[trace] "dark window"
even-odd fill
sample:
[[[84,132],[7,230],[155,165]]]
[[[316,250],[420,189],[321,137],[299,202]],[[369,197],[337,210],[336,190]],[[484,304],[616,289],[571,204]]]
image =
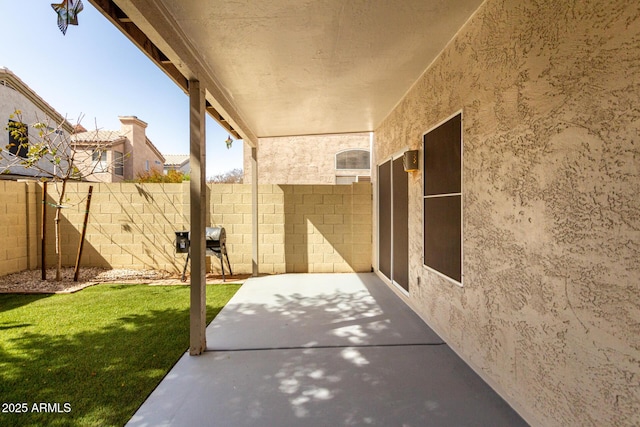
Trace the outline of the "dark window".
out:
[[[9,140],[8,148],[9,152],[14,155],[22,158],[26,158],[28,153],[28,128],[25,124],[11,120],[8,122]]]
[[[436,271],[462,284],[462,227],[461,223],[462,183],[462,128],[461,113],[424,135],[424,191],[423,196],[424,208],[424,264]]]
[[[116,152],[118,151],[114,152],[114,171],[115,175],[122,176],[124,175],[124,156],[122,152]]]
[[[99,149],[97,149],[92,152],[92,163],[94,172],[107,172],[107,152]]]
[[[370,154],[368,150],[356,149],[345,151],[336,154],[336,169],[340,170],[347,169],[370,169]]]

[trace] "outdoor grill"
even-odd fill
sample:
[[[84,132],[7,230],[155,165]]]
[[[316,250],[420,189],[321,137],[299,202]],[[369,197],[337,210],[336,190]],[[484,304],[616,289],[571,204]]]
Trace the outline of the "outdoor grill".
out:
[[[231,275],[233,274],[230,264],[226,247],[226,230],[222,227],[206,227],[205,232],[206,256],[215,256],[220,258],[223,281],[225,281],[225,275],[224,260],[225,260]],[[176,253],[187,253],[187,257],[183,271],[182,278],[182,282],[186,281],[186,271],[190,257],[190,233],[187,231],[176,231]]]

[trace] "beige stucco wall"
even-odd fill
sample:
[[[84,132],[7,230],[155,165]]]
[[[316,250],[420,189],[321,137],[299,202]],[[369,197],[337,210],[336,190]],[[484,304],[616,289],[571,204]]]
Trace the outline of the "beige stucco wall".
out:
[[[422,268],[422,175],[410,174],[410,299],[423,316],[457,352],[495,386],[535,426],[640,425],[640,245],[640,146],[640,10],[636,2],[618,0],[569,2],[488,0],[375,133],[378,163],[403,147],[421,148],[422,134],[457,111],[463,111],[463,219],[464,287],[459,287]]]
[[[60,123],[57,123],[29,99],[25,96],[11,88],[0,84],[0,148],[4,151],[9,142],[9,133],[6,129],[11,116],[18,110],[20,111],[20,117],[23,123],[28,125],[28,132],[29,140],[36,143],[43,141],[39,136],[40,130],[31,126],[36,123],[45,123],[51,130],[57,129]],[[37,163],[38,168],[26,168],[22,166],[15,166],[15,157],[9,155],[5,153],[0,153],[0,174],[6,170],[10,173],[26,176],[51,176],[55,170],[53,164],[45,159]],[[53,134],[49,137],[51,141],[58,142],[57,139],[62,138],[67,142],[69,141],[69,133],[63,129],[60,129],[63,135],[57,136]],[[17,121],[17,116],[11,119]],[[9,165],[13,166],[7,169]]]
[[[126,154],[125,140],[113,143],[107,146],[101,147],[107,152],[107,161],[106,159],[107,170],[103,172],[96,172],[97,169],[94,167],[92,154],[95,147],[88,146],[77,146],[74,160],[74,164],[78,167],[81,176],[89,181],[96,182],[122,182],[125,178],[127,170],[125,165],[123,176],[115,174],[115,151]],[[125,154],[124,164],[126,164],[127,158]]]
[[[259,186],[259,261],[261,273],[308,272],[362,272],[371,270],[371,186],[369,182],[351,185],[288,186],[264,185]],[[175,253],[175,231],[189,230],[189,182],[180,184],[94,183],[82,265],[118,268],[153,269],[181,272],[187,255]],[[17,246],[16,251],[3,248],[0,252],[0,275],[35,267],[39,264],[40,204],[35,202],[42,199],[42,185],[32,182],[28,191],[26,184],[0,181],[0,227],[10,238],[10,247]],[[252,243],[251,186],[240,184],[210,184],[207,198],[210,202],[209,226],[225,226],[230,260],[234,273],[252,273]],[[90,183],[69,183],[67,188],[63,211],[61,239],[64,265],[73,267],[81,234],[87,195]],[[54,266],[56,261],[53,223],[55,209],[47,205],[47,266]],[[60,186],[48,185],[48,202],[55,203]],[[220,272],[218,259],[212,257],[209,271]],[[32,193],[27,204],[27,191]]]
[[[134,116],[123,116],[119,118],[121,122],[121,129],[120,133],[127,138],[125,145],[125,180],[135,179],[139,174],[147,172],[153,169],[159,172],[163,172],[164,161],[157,154],[149,145],[146,135],[146,131],[147,123]],[[146,167],[146,162],[149,162],[149,168]]]
[[[335,153],[350,149],[370,149],[370,133],[352,133],[346,134],[297,136],[286,137],[260,138],[258,147],[258,179],[261,184],[336,184],[336,174],[346,176],[369,175],[369,170],[344,170],[337,172],[335,168]],[[248,144],[244,144],[244,183],[250,183],[252,174],[250,165],[251,155],[251,149]]]

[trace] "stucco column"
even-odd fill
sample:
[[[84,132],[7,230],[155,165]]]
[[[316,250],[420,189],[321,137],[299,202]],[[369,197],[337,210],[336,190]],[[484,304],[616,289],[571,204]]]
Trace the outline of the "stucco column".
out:
[[[190,249],[191,263],[190,296],[190,355],[200,355],[206,348],[206,283],[205,234],[207,205],[206,200],[205,116],[205,95],[198,80],[189,80],[190,111],[190,162],[191,168],[190,191]]]
[[[258,174],[257,151],[257,147],[251,147],[251,168],[252,190],[252,274],[254,277],[258,276],[259,264],[258,259],[259,255],[258,218]]]

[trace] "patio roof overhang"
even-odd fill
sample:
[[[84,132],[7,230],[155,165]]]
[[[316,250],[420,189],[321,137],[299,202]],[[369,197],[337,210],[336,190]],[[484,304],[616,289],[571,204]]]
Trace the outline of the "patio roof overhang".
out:
[[[367,2],[278,0],[263,2],[244,0],[230,2],[217,0],[184,2],[169,0],[90,0],[93,4],[137,45],[186,92],[188,79],[197,79],[206,90],[206,110],[235,136],[255,146],[257,138],[264,137],[373,131],[385,118],[480,5],[483,0],[420,0]]]
[[[89,0],[99,10],[190,96],[190,160],[192,171],[190,186],[190,217],[192,257],[190,331],[190,354],[199,355],[206,349],[205,255],[203,232],[206,226],[205,137],[204,114],[208,113],[235,137],[251,145],[253,240],[253,273],[258,273],[258,139],[262,137],[369,132],[377,128],[481,4],[484,0],[421,0],[356,2],[340,0],[272,0],[264,3],[251,0],[226,1],[122,0]]]

